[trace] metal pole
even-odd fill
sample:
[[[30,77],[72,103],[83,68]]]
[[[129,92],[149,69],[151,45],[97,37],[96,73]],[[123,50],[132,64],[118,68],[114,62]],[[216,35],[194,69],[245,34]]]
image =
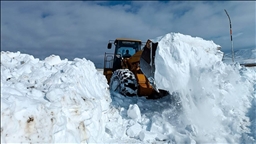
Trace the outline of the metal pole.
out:
[[[231,42],[231,46],[232,58],[233,64],[234,62],[234,57],[233,44],[232,35],[232,31],[231,20],[229,15],[225,9],[223,10],[225,11],[227,16],[228,16],[230,25],[230,32]]]

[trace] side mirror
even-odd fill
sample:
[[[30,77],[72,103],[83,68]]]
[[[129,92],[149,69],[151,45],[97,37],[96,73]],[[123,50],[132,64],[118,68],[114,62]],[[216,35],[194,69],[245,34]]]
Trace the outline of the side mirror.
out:
[[[108,44],[107,48],[110,49],[111,49],[112,45],[112,43],[108,43]]]

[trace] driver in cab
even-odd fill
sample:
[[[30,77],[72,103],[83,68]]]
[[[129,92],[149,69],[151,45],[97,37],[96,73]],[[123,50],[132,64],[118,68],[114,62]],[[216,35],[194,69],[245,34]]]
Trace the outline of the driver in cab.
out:
[[[123,56],[123,58],[128,58],[132,56],[129,54],[129,50],[126,50],[126,52]]]

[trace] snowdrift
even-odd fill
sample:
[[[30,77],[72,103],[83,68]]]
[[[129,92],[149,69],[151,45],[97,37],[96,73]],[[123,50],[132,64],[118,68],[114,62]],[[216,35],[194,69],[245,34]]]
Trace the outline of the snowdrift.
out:
[[[220,47],[212,41],[208,41],[201,38],[175,33],[169,33],[151,40],[159,42],[155,60],[156,66],[155,79],[158,87],[169,91],[172,95],[156,100],[148,100],[142,97],[125,97],[117,93],[109,92],[107,82],[104,76],[96,70],[93,63],[85,59],[61,60],[59,56],[53,55],[42,61],[29,55],[18,52],[1,52],[1,142],[6,143],[14,142],[73,143],[82,143],[86,142],[93,143],[101,142],[110,143],[203,143],[256,143],[256,68],[249,68],[241,67],[238,63],[234,65],[228,65],[222,62],[223,53],[216,48]]]
[[[158,48],[156,52],[156,58],[155,62],[156,67],[155,78],[157,86],[162,89],[169,90],[170,93],[177,93],[181,100],[183,110],[180,128],[186,129],[192,132],[192,136],[195,141],[200,143],[213,142],[236,143],[241,141],[241,136],[250,132],[250,119],[248,116],[249,110],[252,106],[252,100],[255,99],[255,85],[253,85],[253,80],[255,83],[255,71],[248,75],[244,76],[240,73],[250,73],[248,69],[243,68],[238,64],[232,66],[224,64],[222,61],[223,53],[218,49],[219,45],[217,45],[212,41],[207,41],[197,37],[192,37],[188,35],[184,35],[177,33],[170,33],[152,40],[153,41],[158,43]]]
[[[76,143],[88,141],[96,142],[101,140],[104,132],[106,120],[103,114],[108,108],[111,101],[109,93],[107,89],[108,85],[103,75],[97,72],[93,63],[84,59],[73,59],[75,61],[61,60],[59,56],[51,56],[46,58],[45,61],[40,61],[32,56],[25,54],[6,52],[1,52],[1,138],[1,142],[36,142],[51,143],[69,142]]]

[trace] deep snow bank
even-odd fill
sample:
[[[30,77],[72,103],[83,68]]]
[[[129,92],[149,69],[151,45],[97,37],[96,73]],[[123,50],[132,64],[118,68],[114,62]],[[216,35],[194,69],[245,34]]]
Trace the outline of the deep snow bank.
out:
[[[61,60],[59,56],[53,56],[47,57],[44,61],[40,61],[32,56],[26,54],[7,52],[1,52],[1,142],[38,142],[43,143],[70,142],[74,143],[87,142],[94,142],[101,141],[105,132],[105,124],[107,120],[104,112],[108,110],[111,101],[105,77],[96,70],[93,63],[84,59],[77,58],[72,61],[65,60]]]
[[[242,69],[238,64],[233,66],[224,64],[221,60],[222,60],[223,53],[217,49],[218,45],[211,41],[207,41],[200,38],[184,35],[177,33],[170,33],[152,40],[153,41],[158,43],[158,48],[156,52],[156,56],[155,63],[156,67],[155,78],[157,86],[160,88],[168,90],[172,93],[178,93],[182,104],[181,122],[177,127],[177,131],[187,130],[190,134],[188,136],[200,143],[209,142],[221,142],[228,143],[247,142],[251,142],[253,138],[247,135],[251,133],[249,127],[253,125],[251,116],[250,109],[254,103],[252,101],[255,96],[253,84],[256,80],[255,75],[255,71],[247,75],[243,75],[240,73],[248,71],[246,68]]]
[[[216,49],[221,46],[215,44],[213,41],[207,41],[200,38],[194,38],[188,35],[184,35],[179,33],[170,33],[151,41],[159,41],[155,59],[156,63],[155,79],[158,86],[160,86],[159,88],[165,89],[172,88],[168,90],[172,91],[171,92],[179,90],[184,88],[188,84],[189,78],[194,73],[191,73],[193,68],[198,69],[196,68],[202,67],[209,68],[213,64],[220,61],[224,53]]]
[[[101,71],[97,72],[93,64],[85,59],[76,59],[72,61],[62,60],[57,56],[51,56],[42,61],[26,54],[7,52],[1,52],[1,142],[27,142],[62,143],[66,142],[73,143],[91,142],[116,143],[256,143],[256,68],[247,68],[237,65],[228,65],[221,62],[222,53],[216,49],[217,45],[210,41],[176,33],[170,33],[154,40],[160,41],[156,56],[156,78],[158,86],[169,90],[173,95],[156,100],[148,100],[143,97],[126,97],[114,92],[109,96],[107,82]]]

